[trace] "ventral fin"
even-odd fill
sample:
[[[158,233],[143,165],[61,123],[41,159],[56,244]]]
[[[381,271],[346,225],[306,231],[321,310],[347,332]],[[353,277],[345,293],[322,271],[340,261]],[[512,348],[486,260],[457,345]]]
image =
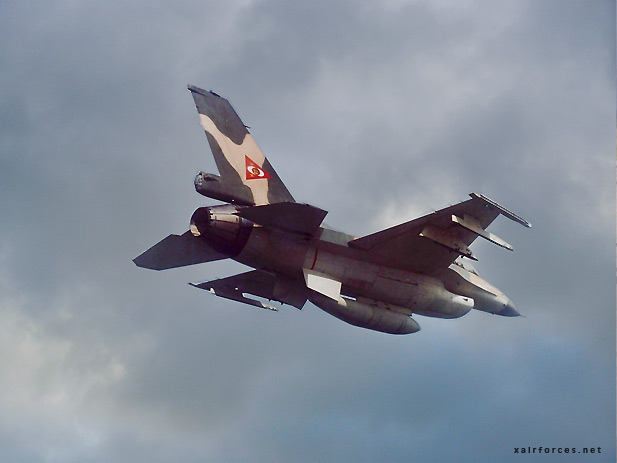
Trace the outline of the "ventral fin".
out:
[[[309,269],[303,269],[304,276],[307,287],[333,300],[337,301],[341,299],[340,293],[341,291],[341,282],[335,280],[329,275]]]

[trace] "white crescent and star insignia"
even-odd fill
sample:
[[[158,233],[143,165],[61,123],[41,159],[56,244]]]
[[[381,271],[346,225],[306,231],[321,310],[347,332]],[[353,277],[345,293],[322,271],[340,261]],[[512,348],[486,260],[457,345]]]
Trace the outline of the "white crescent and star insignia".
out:
[[[272,177],[267,173],[262,167],[258,166],[255,162],[245,155],[246,169],[246,180],[259,179],[267,179]]]

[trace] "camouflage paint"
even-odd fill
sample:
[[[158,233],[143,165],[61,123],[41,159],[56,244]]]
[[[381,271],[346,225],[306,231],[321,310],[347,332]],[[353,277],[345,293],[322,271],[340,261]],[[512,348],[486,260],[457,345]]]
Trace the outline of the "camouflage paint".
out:
[[[199,193],[234,204],[200,208],[193,215],[190,232],[178,237],[168,237],[134,260],[137,265],[158,270],[220,259],[224,255],[256,269],[242,274],[193,285],[222,297],[268,309],[274,307],[244,296],[250,294],[302,308],[308,299],[325,311],[350,324],[388,333],[403,334],[417,332],[421,327],[409,316],[416,314],[441,318],[458,318],[474,309],[506,316],[519,315],[507,296],[460,262],[462,256],[475,259],[468,247],[478,236],[507,249],[512,249],[508,243],[485,230],[499,214],[530,228],[529,223],[486,197],[472,192],[471,199],[359,239],[321,226],[327,212],[314,206],[296,203],[228,101],[214,93],[189,86],[221,176],[198,173],[194,183]]]

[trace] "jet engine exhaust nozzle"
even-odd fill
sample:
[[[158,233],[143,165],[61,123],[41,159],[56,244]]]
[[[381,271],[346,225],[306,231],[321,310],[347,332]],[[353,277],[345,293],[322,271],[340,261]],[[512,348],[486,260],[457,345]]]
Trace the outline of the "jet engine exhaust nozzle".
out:
[[[220,205],[222,206],[204,207],[199,208],[192,214],[190,225],[190,230],[193,235],[203,239],[216,250],[229,255],[234,256],[240,253],[244,247],[248,239],[252,229],[252,223],[236,214],[238,207],[231,205]]]

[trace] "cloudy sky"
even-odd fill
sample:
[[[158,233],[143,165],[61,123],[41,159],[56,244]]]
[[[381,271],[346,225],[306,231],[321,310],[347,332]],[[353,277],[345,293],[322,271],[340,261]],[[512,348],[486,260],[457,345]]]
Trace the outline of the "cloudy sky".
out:
[[[574,461],[559,455],[515,456],[514,447],[601,447],[601,453],[576,461],[615,462],[615,3],[610,1],[344,1],[229,0],[200,2],[74,2],[0,2],[0,434],[1,462],[59,461],[342,462]],[[130,260],[170,233],[184,233],[194,208],[214,203],[194,192],[192,181],[197,170],[216,171],[189,92],[189,82],[228,97],[296,198],[328,210],[327,223],[359,237],[465,199],[473,191],[485,194],[534,223],[530,231],[502,218],[490,228],[515,246],[513,254],[484,242],[473,243],[480,273],[512,298],[526,318],[511,319],[473,312],[456,321],[416,317],[423,330],[410,336],[392,336],[352,327],[308,304],[302,311],[287,307],[276,314],[220,299],[185,284],[240,273],[246,268],[231,261],[162,272],[139,269]]]

